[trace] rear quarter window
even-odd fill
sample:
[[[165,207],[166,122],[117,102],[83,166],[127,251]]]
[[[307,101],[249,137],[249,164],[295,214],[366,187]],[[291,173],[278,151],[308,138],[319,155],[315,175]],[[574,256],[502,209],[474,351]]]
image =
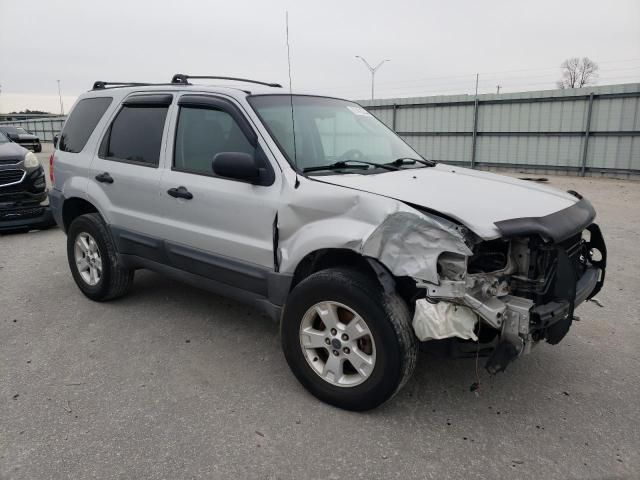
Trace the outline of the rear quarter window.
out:
[[[112,97],[99,97],[97,98],[89,98],[81,100],[75,107],[71,113],[60,136],[58,147],[61,151],[73,153],[79,153],[83,149],[96,126],[111,103],[113,99]]]

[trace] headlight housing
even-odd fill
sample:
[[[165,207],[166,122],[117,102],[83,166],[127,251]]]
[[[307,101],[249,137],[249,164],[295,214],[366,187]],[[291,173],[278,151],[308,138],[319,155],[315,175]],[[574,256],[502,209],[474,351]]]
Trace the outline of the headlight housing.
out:
[[[37,168],[40,164],[40,163],[37,157],[34,153],[30,152],[28,152],[25,156],[24,160],[24,164],[25,168],[30,169]]]

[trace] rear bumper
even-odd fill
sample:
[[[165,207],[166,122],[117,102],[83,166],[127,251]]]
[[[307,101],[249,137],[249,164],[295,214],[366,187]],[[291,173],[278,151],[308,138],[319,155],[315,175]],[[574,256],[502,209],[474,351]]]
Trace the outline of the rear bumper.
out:
[[[53,188],[49,192],[48,196],[52,214],[54,219],[58,226],[64,230],[64,225],[62,213],[62,207],[64,203],[65,198],[62,192]]]

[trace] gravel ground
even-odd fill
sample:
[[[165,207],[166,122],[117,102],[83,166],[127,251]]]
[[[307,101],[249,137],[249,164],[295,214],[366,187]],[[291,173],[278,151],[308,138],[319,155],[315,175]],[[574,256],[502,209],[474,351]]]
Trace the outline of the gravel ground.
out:
[[[610,250],[606,286],[598,297],[602,307],[590,302],[577,310],[581,318],[559,346],[543,345],[493,378],[482,369],[479,395],[468,389],[475,379],[474,360],[448,360],[422,355],[413,378],[393,400],[371,413],[348,413],[318,402],[295,381],[281,353],[277,326],[261,314],[237,303],[172,281],[150,272],[138,272],[133,290],[126,298],[101,305],[85,298],[74,285],[66,260],[64,234],[57,229],[0,237],[0,479],[99,478],[103,479],[254,478],[409,478],[640,479],[640,299],[640,261],[635,251],[640,230],[640,182],[549,176],[552,186],[580,191],[594,203]]]

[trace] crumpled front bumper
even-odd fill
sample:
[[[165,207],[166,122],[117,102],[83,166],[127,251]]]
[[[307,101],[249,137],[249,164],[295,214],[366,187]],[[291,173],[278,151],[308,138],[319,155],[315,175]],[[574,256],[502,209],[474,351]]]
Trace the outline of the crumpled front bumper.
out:
[[[515,358],[530,351],[533,345],[542,340],[555,345],[564,338],[572,324],[576,307],[599,292],[604,282],[607,256],[606,246],[598,225],[592,223],[583,230],[574,230],[566,241],[540,243],[520,240],[510,246],[512,258],[525,256],[523,249],[535,249],[537,261],[530,258],[516,273],[518,278],[511,278],[512,273],[474,274],[454,280],[441,278],[439,284],[417,281],[417,286],[425,289],[425,299],[417,299],[413,323],[415,334],[422,341],[455,337],[463,340],[481,337],[480,342],[493,351],[486,365],[491,374],[501,371]],[[481,335],[481,323],[487,325],[495,335]],[[536,265],[539,269],[532,269],[530,265]],[[474,314],[478,321],[473,321]]]
[[[603,271],[599,268],[591,267],[585,271],[576,283],[575,290],[575,298],[573,302],[567,300],[555,300],[549,303],[542,305],[536,305],[531,312],[539,318],[539,326],[544,328],[549,327],[562,320],[569,314],[572,309],[572,302],[573,304],[573,309],[592,296],[591,294],[595,290]]]
[[[529,318],[523,318],[519,321],[515,319],[510,323],[507,317],[503,326],[500,342],[486,363],[487,370],[491,373],[496,373],[505,369],[507,364],[519,355],[527,352],[527,345],[531,346],[531,341],[527,342],[527,337],[535,341],[544,339],[551,344],[558,344],[568,332],[575,318],[574,313],[576,307],[597,294],[603,286],[606,271],[607,249],[598,224],[591,224],[586,229],[589,233],[589,239],[579,254],[583,259],[570,258],[568,252],[559,247],[554,286],[555,299],[544,304],[536,304],[531,308]],[[589,265],[581,271],[577,265],[584,259]],[[528,322],[528,329],[523,327],[523,321]],[[525,329],[528,335],[521,335]]]
[[[584,251],[590,266],[580,274],[576,270],[576,263],[568,257],[565,251],[559,249],[555,287],[556,299],[543,305],[536,305],[532,310],[532,319],[535,323],[536,328],[545,330],[545,337],[548,343],[557,344],[564,338],[573,320],[575,308],[586,300],[595,296],[603,286],[606,270],[607,253],[606,246],[598,224],[592,224],[586,228],[590,237],[585,247]]]
[[[487,361],[485,367],[490,373],[494,374],[504,370],[511,361],[520,355],[529,351],[531,343],[526,343],[520,334],[527,330],[525,338],[531,334],[535,335],[540,339],[543,334],[549,344],[558,344],[568,332],[575,317],[573,313],[577,306],[594,295],[600,278],[605,274],[600,268],[592,267],[587,269],[575,284],[575,296],[572,301],[562,300],[557,300],[541,305],[536,305],[532,308],[528,317],[517,318],[507,316],[503,325],[500,340]],[[522,321],[527,322],[531,325],[528,330],[523,328]]]

